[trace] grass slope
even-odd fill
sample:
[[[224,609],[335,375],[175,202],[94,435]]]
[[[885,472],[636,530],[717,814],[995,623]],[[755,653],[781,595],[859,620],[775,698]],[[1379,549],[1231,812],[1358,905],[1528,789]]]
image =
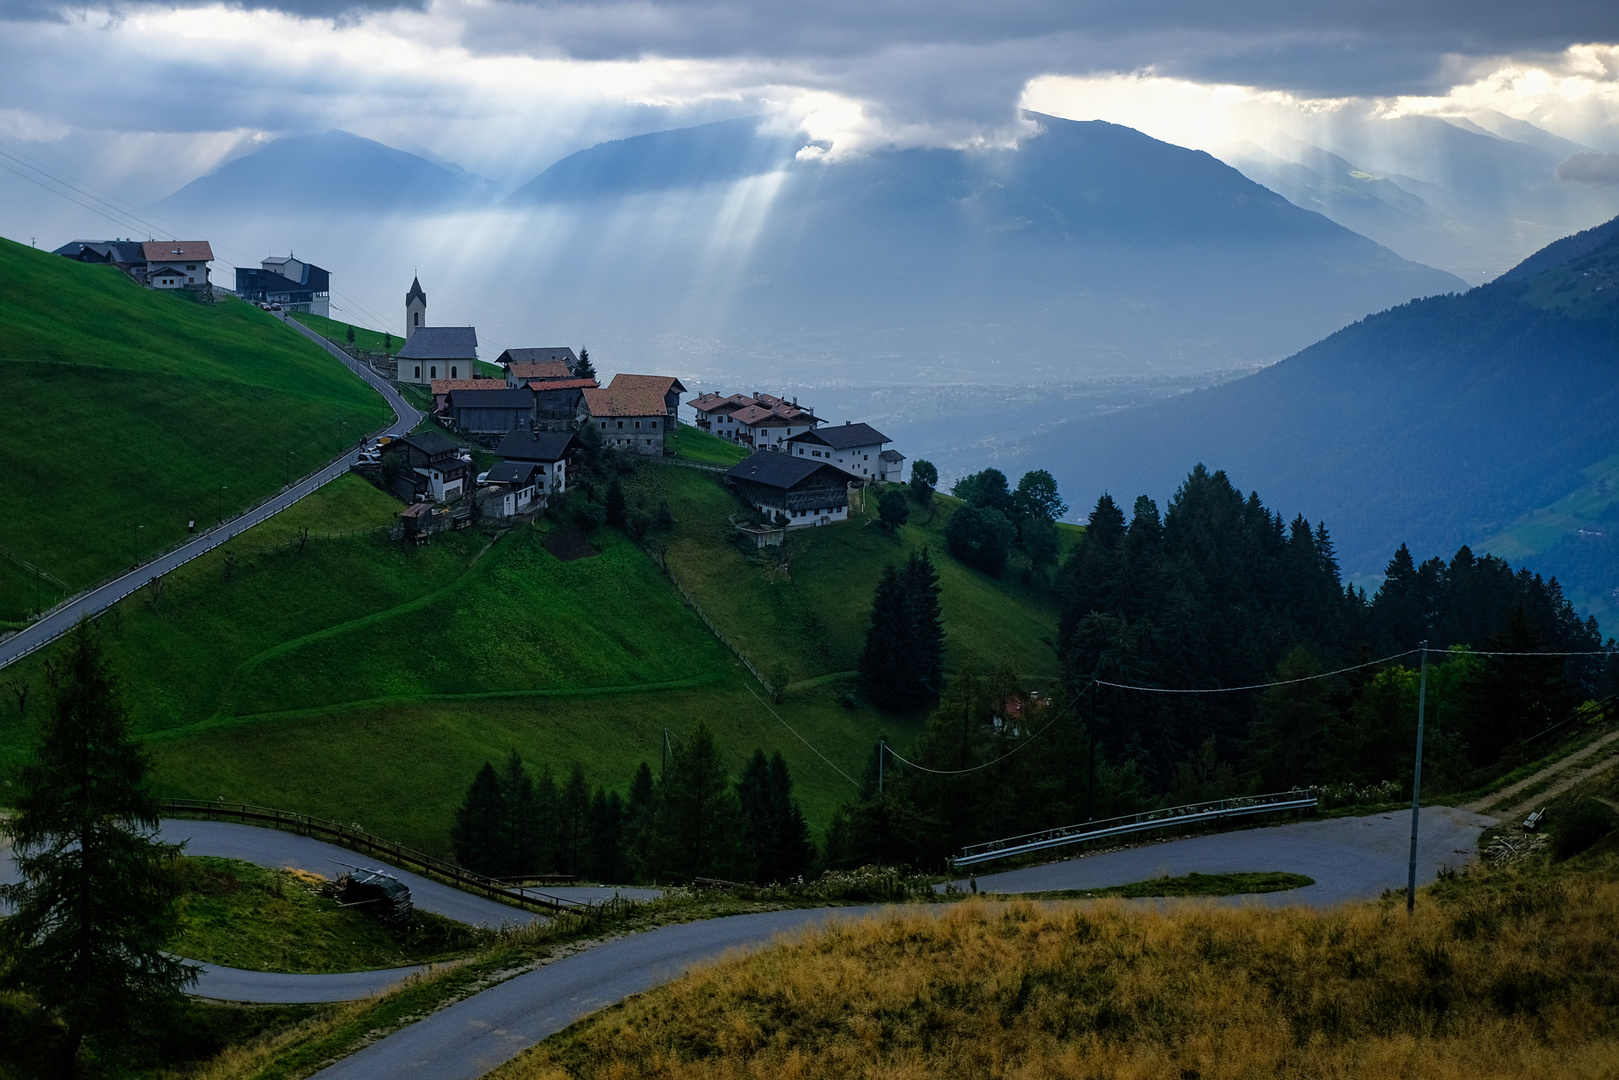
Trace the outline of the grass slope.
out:
[[[1056,674],[1049,646],[1056,609],[1039,587],[989,580],[937,552],[951,501],[940,498],[932,519],[890,536],[865,520],[794,535],[785,573],[728,540],[725,517],[741,507],[710,473],[649,463],[628,479],[635,498],[669,498],[677,526],[650,536],[716,623],[759,665],[785,670],[793,686],[782,703],[768,703],[742,665],[679,598],[653,558],[613,529],[593,533],[594,556],[563,563],[543,547],[550,523],[516,529],[493,541],[473,530],[442,535],[423,548],[400,548],[381,534],[400,506],[356,477],[344,477],[270,522],[176,572],[155,607],[144,590],[101,619],[122,672],[134,721],[155,756],[157,785],[165,795],[262,803],[350,822],[431,852],[446,855],[451,814],[480,764],[516,748],[531,764],[564,772],[580,762],[591,782],[624,788],[639,762],[659,763],[665,728],[678,740],[700,718],[711,727],[738,773],[755,746],[785,754],[812,824],[824,826],[863,768],[880,731],[902,746],[921,728],[922,715],[886,716],[844,700],[863,636],[869,598],[884,564],[931,544],[940,570],[952,662],[1012,666],[1033,676]],[[0,699],[0,765],[21,761],[33,724],[9,697]],[[7,674],[42,689],[46,650]],[[313,536],[301,550],[291,540],[306,526]]]
[[[628,1076],[675,1080],[726,1077],[1171,1077],[1228,1080],[1325,1077],[1536,1080],[1612,1076],[1619,1061],[1619,865],[1611,855],[1576,872],[1486,871],[1427,891],[1411,919],[1390,900],[1333,909],[1128,905],[1118,900],[1052,904],[969,901],[949,909],[832,925],[762,953],[714,964],[589,1017],[491,1074],[491,1080],[576,1080]]]
[[[170,949],[189,959],[250,970],[298,973],[327,973],[407,966],[445,960],[463,954],[481,943],[477,931],[448,919],[418,910],[409,928],[399,935],[373,916],[318,893],[329,873],[267,868],[238,860],[200,857],[183,859],[179,867],[185,891],[181,904],[181,932]]]
[[[2,443],[11,474],[5,514],[0,514],[0,545],[79,589],[183,538],[190,520],[203,527],[279,489],[288,475],[307,472],[388,419],[381,397],[313,345],[278,325],[272,316],[240,301],[199,304],[186,295],[141,289],[111,267],[82,265],[0,239],[0,396],[9,412]],[[17,619],[34,607],[34,588],[28,575],[0,574],[0,619]]]

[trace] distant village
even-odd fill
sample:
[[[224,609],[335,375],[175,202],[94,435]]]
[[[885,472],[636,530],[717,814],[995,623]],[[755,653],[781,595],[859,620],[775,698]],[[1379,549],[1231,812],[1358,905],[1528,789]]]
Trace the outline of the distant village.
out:
[[[502,374],[482,375],[475,326],[434,326],[427,321],[427,294],[416,276],[404,296],[403,344],[393,357],[372,360],[379,376],[428,389],[430,417],[440,428],[384,437],[362,451],[357,468],[386,477],[385,486],[408,504],[402,515],[405,533],[421,541],[440,529],[471,523],[473,517],[524,518],[540,513],[565,492],[580,467],[581,433],[592,427],[604,447],[661,460],[677,456],[669,436],[682,424],[754,451],[747,459],[723,472],[724,482],[758,513],[760,521],[743,527],[761,545],[780,542],[787,531],[847,520],[852,493],[873,482],[900,482],[905,458],[882,433],[865,423],[830,423],[794,398],[763,393],[702,392],[686,402],[693,419],[681,419],[682,396],[690,392],[676,374],[619,374],[602,387],[587,356],[563,346],[507,348],[492,363]],[[206,300],[225,293],[268,310],[330,317],[330,271],[291,255],[266,257],[258,267],[237,267],[234,291],[213,284],[208,266],[214,255],[208,241],[120,241],[72,241],[54,253],[79,262],[111,264],[148,289],[188,289]],[[475,476],[470,446],[486,449],[498,460],[491,468]]]

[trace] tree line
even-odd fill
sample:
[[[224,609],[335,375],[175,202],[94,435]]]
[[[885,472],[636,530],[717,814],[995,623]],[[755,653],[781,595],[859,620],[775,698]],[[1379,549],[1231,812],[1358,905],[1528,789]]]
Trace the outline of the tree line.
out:
[[[934,699],[925,731],[903,754],[932,773],[907,766],[888,748],[874,748],[861,799],[840,808],[827,833],[827,865],[849,866],[877,860],[935,866],[963,844],[1159,806],[1304,785],[1409,785],[1420,659],[1410,652],[1426,639],[1430,652],[1424,775],[1428,791],[1460,790],[1510,766],[1530,738],[1569,716],[1578,703],[1619,690],[1619,654],[1610,639],[1605,657],[1481,656],[1477,652],[1600,652],[1604,647],[1595,619],[1580,620],[1554,581],[1462,547],[1450,560],[1416,561],[1402,545],[1375,595],[1343,583],[1327,526],[1273,513],[1255,493],[1244,497],[1223,474],[1198,466],[1162,512],[1151,498],[1137,497],[1128,516],[1109,494],[1098,497],[1083,536],[1057,570],[1059,682],[1037,696],[1012,672],[958,672]],[[1259,686],[1233,693],[1156,694],[1149,689],[1214,689]],[[1325,678],[1314,677],[1398,653],[1399,659]],[[885,583],[873,603],[872,636],[886,605]]]
[[[547,764],[535,776],[514,750],[498,767],[486,761],[474,778],[451,826],[451,844],[460,866],[499,880],[559,874],[603,882],[677,882],[697,877],[762,883],[786,882],[810,873],[817,855],[784,758],[756,749],[735,783],[707,727],[700,722],[685,739],[671,742],[658,774],[642,761],[629,784],[628,795],[589,785],[582,767],[576,764],[560,782]]]

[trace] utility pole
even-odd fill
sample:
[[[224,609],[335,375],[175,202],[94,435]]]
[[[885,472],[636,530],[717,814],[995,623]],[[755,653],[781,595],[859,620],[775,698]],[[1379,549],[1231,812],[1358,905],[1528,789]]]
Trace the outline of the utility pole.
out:
[[[1094,820],[1095,741],[1096,705],[1097,684],[1094,679],[1091,686],[1091,704],[1089,721],[1087,725],[1088,745],[1088,756],[1087,801],[1086,808],[1087,820]]]
[[[219,504],[218,523],[223,523],[223,497],[227,486],[221,483],[219,490]]]
[[[1408,874],[1408,915],[1414,913],[1414,898],[1415,894],[1421,783],[1421,774],[1424,738],[1424,724],[1427,659],[1427,639],[1421,643],[1421,671],[1419,683],[1418,720],[1414,771],[1410,852]]]
[[[145,527],[141,524],[137,524],[133,526],[132,535],[132,546],[133,560],[132,565],[139,565],[139,547],[138,532]]]
[[[882,796],[884,785],[884,761],[886,749],[886,735],[880,735],[878,748],[879,782],[879,796]]]

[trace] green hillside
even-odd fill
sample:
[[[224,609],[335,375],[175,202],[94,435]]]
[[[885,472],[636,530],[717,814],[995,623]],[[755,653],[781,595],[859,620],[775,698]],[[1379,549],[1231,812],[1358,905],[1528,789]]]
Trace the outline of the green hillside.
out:
[[[0,440],[11,471],[6,510],[0,517],[0,547],[77,590],[183,538],[191,520],[199,529],[258,501],[386,421],[391,414],[378,395],[314,345],[290,332],[269,314],[236,300],[202,305],[187,295],[141,289],[112,267],[82,265],[0,239],[0,399],[7,403],[7,422]],[[35,607],[36,579],[13,561],[0,574],[0,620],[18,620]]]
[[[629,479],[631,499],[669,499],[676,526],[647,536],[713,620],[768,677],[783,671],[793,686],[775,704],[679,596],[653,556],[615,530],[601,527],[588,537],[596,553],[564,563],[545,544],[560,526],[543,520],[491,538],[476,530],[439,535],[424,547],[401,548],[382,534],[400,505],[356,477],[345,477],[264,525],[174,573],[155,607],[144,590],[100,620],[124,677],[134,720],[152,749],[164,794],[257,802],[350,821],[430,851],[447,852],[450,814],[480,763],[515,748],[530,762],[562,771],[581,761],[592,782],[623,787],[640,761],[659,762],[665,730],[680,739],[700,717],[712,728],[738,771],[754,746],[782,752],[791,766],[807,813],[818,828],[855,789],[838,770],[858,778],[879,732],[906,746],[924,718],[883,716],[847,697],[873,588],[884,566],[915,546],[932,545],[940,571],[950,664],[1009,665],[1032,676],[1054,676],[1055,607],[1037,586],[993,582],[943,556],[939,535],[953,501],[941,497],[931,520],[892,536],[860,520],[791,537],[786,571],[726,537],[725,517],[743,509],[710,472],[644,462]],[[10,697],[0,699],[0,766],[19,761],[31,726]],[[47,650],[7,671],[8,676],[40,687]],[[306,526],[312,536],[300,551],[294,538]]]

